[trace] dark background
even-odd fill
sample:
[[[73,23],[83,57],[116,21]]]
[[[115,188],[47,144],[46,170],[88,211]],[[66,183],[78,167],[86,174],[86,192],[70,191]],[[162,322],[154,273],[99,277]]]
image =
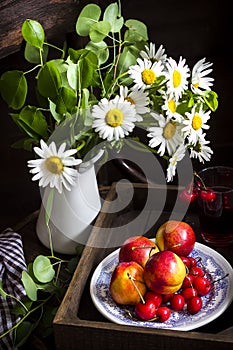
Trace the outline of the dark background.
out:
[[[212,116],[207,136],[215,153],[210,162],[204,164],[228,165],[233,166],[233,141],[232,137],[233,119],[231,108],[232,104],[232,75],[233,71],[232,50],[232,12],[230,8],[230,0],[197,1],[171,0],[164,1],[148,0],[122,0],[122,14],[125,19],[131,18],[140,20],[147,24],[150,40],[158,46],[163,43],[168,55],[177,60],[181,56],[187,59],[187,63],[190,67],[200,59],[206,57],[207,61],[213,62],[213,71],[211,75],[215,80],[213,88],[219,95],[219,108]],[[20,28],[24,20],[28,18],[41,20],[47,27],[49,39],[58,44],[63,42],[66,34],[70,39],[74,30],[74,18],[76,19],[80,10],[88,1],[39,1],[35,2],[22,0],[17,2],[1,1],[0,6],[1,23],[0,28],[0,74],[7,70],[20,67],[24,70],[25,64],[21,42]],[[26,215],[39,208],[40,198],[38,183],[32,182],[26,163],[28,159],[32,159],[32,154],[25,151],[12,149],[11,144],[20,138],[21,134],[9,115],[9,110],[4,102],[0,98],[0,129],[1,133],[0,142],[0,160],[1,164],[0,179],[0,199],[1,203],[0,218],[0,230],[13,225]],[[99,176],[99,184],[107,185],[121,175],[121,169],[112,169],[108,171],[104,170]],[[112,1],[95,1],[105,8]]]

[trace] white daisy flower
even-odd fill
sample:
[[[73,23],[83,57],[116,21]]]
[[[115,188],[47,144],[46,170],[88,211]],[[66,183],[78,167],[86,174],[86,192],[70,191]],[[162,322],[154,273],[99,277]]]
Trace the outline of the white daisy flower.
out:
[[[165,62],[167,55],[165,54],[165,50],[163,47],[163,45],[160,45],[160,46],[156,53],[155,45],[154,43],[150,43],[150,46],[145,46],[145,52],[143,49],[140,53],[140,55],[144,60],[144,58],[149,60],[153,62],[155,62],[160,61]]]
[[[191,85],[191,90],[195,93],[199,94],[203,94],[203,90],[211,90],[211,88],[210,88],[213,84],[214,79],[206,76],[207,75],[212,72],[212,69],[207,69],[212,66],[212,63],[206,62],[205,64],[205,58],[204,58],[200,60],[194,65],[192,72]]]
[[[206,124],[210,117],[210,113],[211,111],[204,112],[201,107],[199,111],[196,111],[196,104],[192,109],[190,113],[188,112],[185,113],[187,119],[183,121],[184,126],[182,129],[183,134],[184,132],[184,137],[188,137],[189,143],[194,144],[196,143],[201,136],[203,132],[203,128],[205,130],[209,129],[209,125]]]
[[[200,162],[204,163],[204,161],[209,161],[213,152],[213,150],[208,146],[206,145],[210,143],[210,141],[205,140],[205,135],[207,134],[202,134],[195,145],[191,145],[190,152],[190,158],[197,158]]]
[[[53,142],[48,146],[42,139],[40,142],[41,148],[37,147],[33,147],[35,152],[41,159],[29,160],[28,163],[28,167],[33,168],[29,171],[34,175],[32,179],[34,181],[39,180],[39,186],[43,187],[50,186],[51,188],[55,187],[61,194],[63,185],[69,192],[71,189],[70,184],[72,187],[75,183],[75,180],[77,176],[77,170],[70,167],[78,165],[83,161],[81,159],[77,159],[71,156],[78,151],[75,149],[65,150],[66,146],[66,143],[62,143],[58,150],[57,150],[55,142]]]
[[[164,105],[162,105],[162,108],[165,112],[168,118],[180,123],[183,119],[183,116],[177,112],[178,103],[175,98],[171,95],[164,94],[163,96],[164,100]]]
[[[121,97],[117,95],[114,99],[109,101],[105,98],[100,101],[97,105],[93,106],[92,113],[94,119],[93,122],[93,127],[97,133],[98,131],[100,137],[109,141],[118,140],[128,135],[134,129],[135,125],[134,122],[137,120],[135,106]]]
[[[169,164],[167,170],[167,180],[168,182],[172,181],[176,173],[177,163],[183,159],[185,155],[186,148],[185,148],[184,144],[181,144],[176,150],[172,156],[169,160]]]
[[[158,124],[158,126],[156,126],[148,128],[149,133],[147,136],[152,138],[149,142],[149,146],[153,148],[160,146],[158,150],[158,152],[162,157],[167,149],[168,154],[170,155],[174,153],[178,145],[180,145],[183,141],[183,139],[180,132],[181,130],[181,126],[177,123],[170,120],[167,120],[163,115],[159,114],[151,113],[152,116],[157,120]]]
[[[153,84],[155,83],[157,78],[163,75],[163,71],[164,67],[160,61],[153,63],[150,61],[146,59],[143,60],[139,58],[137,60],[138,65],[130,66],[128,72],[131,78],[134,80],[135,86],[134,88],[139,89],[144,89],[148,88]]]
[[[136,112],[136,120],[138,121],[142,121],[143,119],[140,114],[144,114],[147,113],[151,110],[147,107],[149,103],[148,92],[146,92],[142,90],[135,89],[131,91],[129,90],[127,86],[120,86],[120,97],[134,105]]]
[[[165,75],[167,79],[167,93],[170,94],[174,94],[177,100],[182,94],[184,90],[188,88],[188,78],[190,75],[188,66],[185,64],[186,60],[181,57],[180,57],[178,65],[177,63],[174,59],[170,57],[167,61],[166,65],[167,71]]]

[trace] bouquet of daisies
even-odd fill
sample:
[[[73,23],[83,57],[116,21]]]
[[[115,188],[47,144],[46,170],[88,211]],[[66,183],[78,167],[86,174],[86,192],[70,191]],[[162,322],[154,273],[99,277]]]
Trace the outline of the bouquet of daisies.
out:
[[[51,44],[47,42],[44,30],[39,22],[27,19],[22,25],[22,34],[25,41],[25,57],[33,66],[27,73],[17,70],[3,73],[0,82],[1,96],[16,113],[11,113],[13,120],[27,136],[14,145],[35,151],[40,158],[29,162],[35,180],[40,180],[40,186],[58,187],[60,192],[63,184],[69,190],[74,180],[70,169],[81,162],[85,155],[104,140],[105,150],[110,148],[120,152],[125,141],[135,136],[137,128],[142,128],[146,133],[148,149],[167,160],[166,180],[171,182],[176,172],[177,163],[183,159],[185,152],[189,152],[191,158],[196,158],[201,162],[208,161],[213,152],[206,137],[211,115],[218,107],[217,94],[212,90],[213,80],[209,75],[212,71],[212,64],[203,58],[190,68],[183,56],[176,60],[168,56],[163,45],[157,48],[155,44],[149,41],[146,24],[134,19],[124,20],[118,3],[112,3],[103,11],[97,4],[87,4],[77,18],[76,31],[78,37],[87,37],[86,46],[76,50],[71,47],[57,48],[62,55],[58,58],[47,59]],[[37,69],[35,85],[38,98],[38,106],[26,105],[28,88],[27,74]],[[58,126],[66,125],[71,120],[69,134],[61,145],[49,141]]]

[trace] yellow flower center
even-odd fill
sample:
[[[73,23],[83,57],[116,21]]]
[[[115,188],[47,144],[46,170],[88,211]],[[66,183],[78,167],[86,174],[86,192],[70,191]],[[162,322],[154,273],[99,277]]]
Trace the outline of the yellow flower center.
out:
[[[145,69],[142,73],[141,72],[142,80],[146,85],[150,85],[154,83],[156,79],[156,75],[155,75],[154,71],[153,71],[150,69]]]
[[[174,113],[176,112],[176,104],[174,100],[172,99],[168,101],[168,107],[171,112]]]
[[[131,104],[135,104],[134,100],[130,97],[128,96],[124,99],[127,101],[131,103]]]
[[[163,130],[163,135],[165,139],[170,139],[175,135],[176,129],[176,124],[172,122],[168,122],[165,126]]]
[[[112,127],[116,127],[121,126],[124,119],[124,115],[123,114],[119,109],[115,108],[109,110],[106,115],[105,118],[106,123],[110,126]]]
[[[194,88],[198,88],[199,86],[199,82],[194,83],[192,84]]]
[[[179,71],[175,70],[174,69],[173,76],[173,84],[174,88],[177,88],[181,83],[181,75]]]
[[[62,173],[64,168],[63,165],[63,164],[60,158],[56,156],[52,156],[48,158],[47,158],[45,162],[47,168],[50,172],[54,174],[58,174],[58,175]]]
[[[192,120],[192,128],[195,130],[197,130],[201,128],[202,124],[202,119],[199,114],[195,114]]]

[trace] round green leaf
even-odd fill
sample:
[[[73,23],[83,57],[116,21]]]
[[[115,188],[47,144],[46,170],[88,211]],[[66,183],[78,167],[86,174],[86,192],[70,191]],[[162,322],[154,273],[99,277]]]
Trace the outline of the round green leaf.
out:
[[[37,287],[35,283],[31,277],[28,273],[27,271],[22,271],[22,282],[27,295],[32,301],[36,301],[37,299]]]
[[[38,47],[33,46],[28,43],[26,43],[24,54],[25,59],[29,62],[32,63],[36,64],[40,64],[41,63],[40,54],[40,49],[36,48]],[[48,46],[46,45],[44,45],[42,55],[43,61],[46,61],[48,53]]]
[[[14,70],[12,71],[8,71],[2,74],[0,82],[0,90],[2,97],[9,106],[10,107],[16,110],[20,109],[24,105],[26,98],[28,89],[27,82],[23,72],[18,70]]]
[[[99,65],[103,64],[104,63],[108,60],[109,56],[109,50],[107,44],[103,41],[97,42],[99,43],[94,43],[91,41],[86,45],[86,49],[87,49],[95,53],[98,58]]]
[[[99,20],[101,13],[101,9],[98,5],[94,4],[89,4],[84,7],[79,16],[76,23],[76,32],[81,36],[88,36],[89,34],[90,29],[94,23],[95,24]]]
[[[42,255],[38,255],[40,256],[37,256],[33,263],[33,272],[35,276],[39,282],[46,283],[52,281],[53,278],[55,274],[55,271],[49,259],[49,258],[46,257]]]
[[[130,19],[125,22],[125,26],[129,28],[125,33],[125,37],[124,40],[130,42],[142,41],[147,41],[148,39],[147,27],[146,26],[143,22],[136,20]]]
[[[25,20],[22,26],[22,34],[25,41],[29,43],[29,44],[38,48],[41,49],[43,48],[44,41],[45,37],[44,30],[40,23],[34,20],[26,19],[28,20]]]
[[[61,76],[58,69],[56,65],[53,61],[49,61],[42,67],[38,75],[38,78],[37,85],[39,92],[41,95],[54,101],[56,98],[59,90],[62,85],[62,81]]]
[[[101,21],[99,22],[94,24],[90,29],[90,35],[89,33],[91,40],[95,43],[97,43],[103,40],[109,33],[111,29],[111,26],[109,22],[105,21]]]
[[[123,26],[124,21],[123,17],[118,18],[119,12],[119,8],[117,3],[111,3],[106,9],[104,13],[103,20],[109,22],[111,26],[111,32],[115,33],[120,31]]]

